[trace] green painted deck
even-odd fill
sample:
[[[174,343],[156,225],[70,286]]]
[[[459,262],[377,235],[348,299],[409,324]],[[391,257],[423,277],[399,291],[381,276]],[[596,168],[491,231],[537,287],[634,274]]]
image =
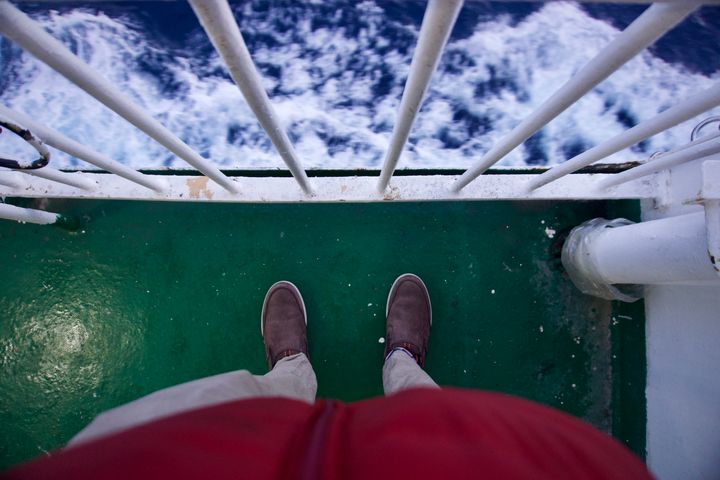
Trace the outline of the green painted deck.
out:
[[[621,306],[581,295],[564,275],[558,258],[557,239],[562,232],[593,216],[637,218],[636,202],[462,202],[305,205],[180,204],[113,201],[50,201],[43,202],[47,209],[82,216],[83,226],[78,230],[0,222],[0,270],[4,284],[0,296],[0,469],[59,447],[101,411],[177,383],[243,367],[259,374],[267,372],[258,321],[264,293],[272,283],[283,278],[295,282],[303,293],[308,311],[311,358],[319,379],[319,395],[350,401],[380,394],[386,294],[395,276],[409,271],[419,274],[428,285],[435,314],[426,370],[442,385],[487,389],[520,395],[572,413],[615,435],[643,457],[645,445],[645,351],[642,303]]]

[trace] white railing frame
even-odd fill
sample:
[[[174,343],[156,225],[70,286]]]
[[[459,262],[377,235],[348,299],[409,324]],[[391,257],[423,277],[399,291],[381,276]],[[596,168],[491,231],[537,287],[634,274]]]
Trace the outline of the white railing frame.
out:
[[[231,194],[201,175],[176,173],[163,176],[168,188],[160,193],[124,181],[116,176],[81,172],[68,174],[94,182],[97,186],[91,190],[83,190],[51,182],[37,181],[19,192],[0,186],[0,197],[66,198],[137,200],[225,203],[324,203],[347,202],[358,203],[392,201],[398,202],[435,201],[536,200],[651,199],[657,192],[659,187],[651,182],[628,182],[608,192],[602,191],[596,186],[604,179],[615,175],[591,173],[567,176],[543,189],[527,194],[521,189],[536,173],[525,173],[521,170],[516,173],[485,175],[459,193],[450,193],[447,188],[448,181],[457,179],[458,175],[439,174],[433,175],[396,175],[391,186],[384,192],[377,192],[377,176],[324,176],[312,178],[316,191],[314,195],[307,195],[298,188],[294,188],[295,180],[291,177],[259,176],[234,176],[241,189],[239,194]]]
[[[221,186],[219,190],[200,177],[145,175],[107,158],[22,114],[0,106],[0,113],[25,125],[52,146],[134,182],[130,186],[116,182],[112,175],[61,172],[47,167],[21,173],[44,179],[45,183],[24,185],[22,178],[0,170],[0,195],[168,200],[249,201],[330,201],[429,200],[514,198],[540,199],[561,198],[649,198],[653,193],[647,189],[653,183],[632,181],[673,166],[716,153],[720,142],[704,137],[658,157],[646,164],[616,175],[575,175],[573,182],[581,184],[581,188],[570,187],[567,175],[706,111],[720,104],[720,83],[701,93],[539,175],[510,175],[503,179],[481,180],[484,172],[606,78],[700,6],[700,1],[674,1],[654,3],[560,89],[461,176],[398,177],[387,190],[430,81],[463,4],[463,0],[429,0],[390,143],[375,191],[366,190],[370,177],[319,178],[313,182],[332,191],[313,193],[308,179],[261,83],[261,79],[226,0],[189,0],[199,20],[255,115],[267,133],[306,196],[288,192],[288,178],[266,178],[261,181],[284,190],[277,193],[261,185],[258,179],[230,178],[194,151],[6,0],[0,0],[0,32],[72,81]],[[439,179],[454,180],[450,190],[440,188]],[[251,188],[246,194],[237,191],[241,183]],[[464,191],[471,182],[480,182],[479,187]],[[716,5],[720,0],[701,2]],[[146,187],[150,190],[137,189],[136,184]]]

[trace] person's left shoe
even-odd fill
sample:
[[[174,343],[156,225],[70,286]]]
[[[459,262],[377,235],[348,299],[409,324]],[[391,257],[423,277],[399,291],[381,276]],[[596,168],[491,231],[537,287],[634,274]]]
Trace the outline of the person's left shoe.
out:
[[[281,281],[272,285],[266,294],[263,304],[261,318],[261,331],[264,340],[266,356],[270,371],[280,359],[303,352],[309,358],[306,328],[307,318],[304,302],[298,288],[289,281]]]

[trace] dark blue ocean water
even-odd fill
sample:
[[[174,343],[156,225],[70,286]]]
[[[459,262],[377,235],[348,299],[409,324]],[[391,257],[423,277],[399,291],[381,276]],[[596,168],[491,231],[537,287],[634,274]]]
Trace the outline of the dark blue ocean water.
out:
[[[233,3],[234,13],[269,93],[306,167],[343,168],[378,167],[382,162],[426,3],[411,1],[344,1],[308,2],[259,0]],[[464,5],[399,167],[467,167],[537,106],[646,8],[642,6],[480,2],[468,2]],[[281,161],[248,109],[186,2],[124,2],[25,5],[21,8],[91,65],[98,69],[200,153],[225,167],[281,167]],[[506,165],[556,164],[709,86],[720,78],[720,7],[705,7],[698,11],[502,161]],[[179,166],[183,163],[61,77],[3,38],[0,42],[0,100],[121,161],[136,167]],[[617,160],[637,159],[685,141],[696,119],[615,156]],[[0,151],[18,154],[26,147],[0,136]],[[58,167],[85,166],[59,153],[53,160]]]

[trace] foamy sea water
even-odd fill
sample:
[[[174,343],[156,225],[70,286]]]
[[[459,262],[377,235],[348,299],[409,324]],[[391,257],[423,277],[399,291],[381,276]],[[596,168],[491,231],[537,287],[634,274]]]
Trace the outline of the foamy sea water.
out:
[[[233,5],[236,17],[273,102],[306,168],[379,168],[383,160],[425,7],[423,2],[270,2],[257,0]],[[592,11],[573,3],[523,4],[466,3],[430,88],[398,168],[467,168],[621,31],[604,17],[627,10]],[[137,2],[117,5],[55,6],[20,7],[52,34],[119,87],[189,145],[223,168],[283,168],[283,163],[252,114],[187,5]],[[709,87],[720,79],[720,47],[716,38],[704,32],[694,45],[666,45],[642,53],[499,163],[506,166],[557,164],[674,105],[677,101]],[[125,164],[136,168],[185,167],[184,162],[8,40],[0,39],[0,101]],[[637,160],[687,142],[691,128],[706,115],[720,113],[718,108],[612,157],[614,161]],[[0,134],[0,153],[25,157],[33,152],[12,134]],[[715,31],[720,8],[701,10],[688,21]],[[90,168],[85,163],[53,150],[52,165],[58,168]]]

